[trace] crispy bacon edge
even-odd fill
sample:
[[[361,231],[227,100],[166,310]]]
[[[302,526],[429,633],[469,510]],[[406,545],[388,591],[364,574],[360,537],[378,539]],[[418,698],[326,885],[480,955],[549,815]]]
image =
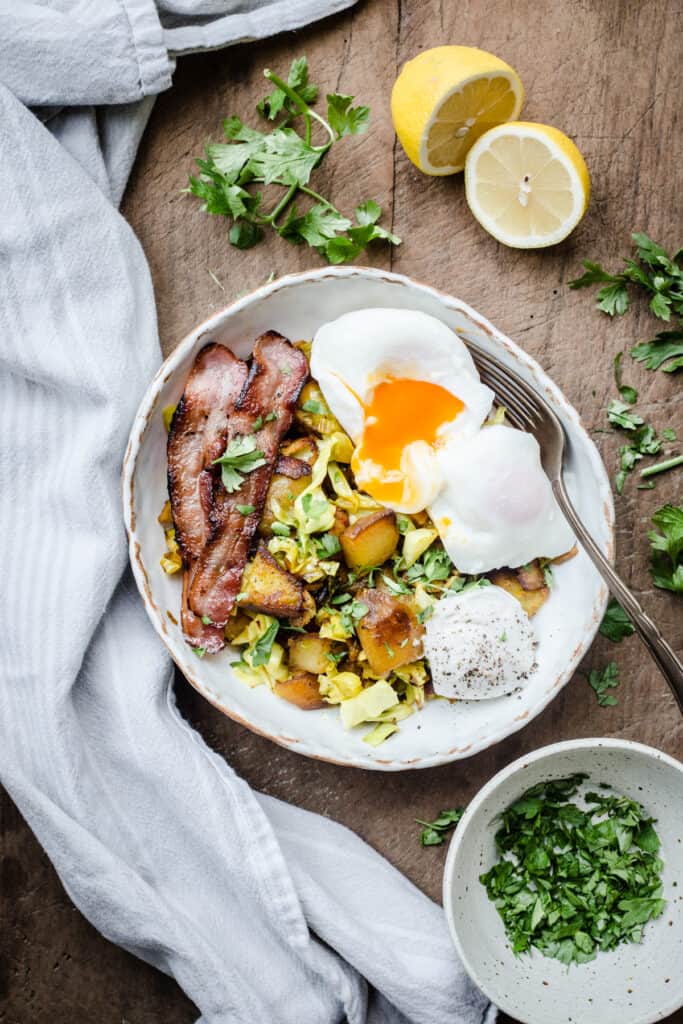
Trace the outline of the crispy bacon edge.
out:
[[[198,561],[189,592],[189,606],[196,616],[209,618],[217,625],[224,626],[234,608],[252,540],[260,521],[274,468],[278,460],[280,442],[290,429],[297,400],[309,373],[306,356],[276,331],[268,331],[257,339],[247,383],[229,420],[227,442],[244,435],[254,436],[257,450],[263,452],[265,464],[247,474],[238,490],[228,495],[216,474],[213,505],[210,513],[212,533]],[[253,506],[254,511],[244,517],[237,509],[237,505]],[[255,430],[255,423],[262,424]]]
[[[228,430],[228,419],[244,388],[248,375],[248,366],[224,346],[210,342],[197,354],[183,393],[172,420],[167,441],[167,480],[176,537],[184,564],[183,588],[181,603],[181,623],[185,640],[194,648],[215,654],[226,645],[222,628],[205,622],[190,609],[188,598],[196,564],[211,534],[211,514],[214,486],[214,461],[224,449]]]

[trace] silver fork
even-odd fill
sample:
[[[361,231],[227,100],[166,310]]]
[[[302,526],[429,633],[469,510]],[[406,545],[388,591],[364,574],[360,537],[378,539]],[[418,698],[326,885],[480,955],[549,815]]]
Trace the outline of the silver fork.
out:
[[[630,590],[616,573],[581,521],[568,495],[563,479],[564,456],[569,443],[561,421],[545,398],[516,373],[479,347],[468,341],[468,345],[483,382],[493,390],[499,403],[506,407],[506,417],[513,426],[533,434],[540,445],[542,466],[550,481],[557,502],[581,544],[612,593],[627,613],[640,637],[664,676],[683,714],[683,664]]]

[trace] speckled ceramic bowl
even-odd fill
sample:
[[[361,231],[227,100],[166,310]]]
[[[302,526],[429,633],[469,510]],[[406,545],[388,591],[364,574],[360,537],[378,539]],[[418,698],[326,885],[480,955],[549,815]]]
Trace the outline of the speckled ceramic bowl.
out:
[[[161,409],[178,401],[197,352],[210,338],[229,346],[241,357],[247,357],[257,336],[271,327],[293,339],[310,338],[321,324],[354,309],[380,306],[422,310],[444,321],[459,335],[493,352],[544,391],[566,426],[570,441],[567,484],[579,511],[605,553],[613,555],[613,512],[609,482],[597,450],[581,425],[577,413],[535,362],[476,312],[458,300],[396,274],[356,267],[318,270],[279,279],[242,298],[197,327],[166,360],[147,391],[133,425],[123,473],[124,516],[129,535],[131,564],[146,608],[168,650],[188,680],[222,712],[275,741],[301,753],[344,764],[388,771],[431,766],[469,756],[516,731],[538,714],[569,679],[595,635],[605,607],[607,590],[583,552],[555,570],[556,590],[534,620],[539,638],[538,669],[520,694],[482,702],[429,702],[424,711],[402,722],[400,731],[377,749],[363,743],[364,728],[344,732],[336,708],[307,713],[277,698],[265,688],[249,689],[234,677],[228,664],[237,658],[234,649],[200,660],[184,642],[178,625],[181,584],[179,576],[166,576],[158,563],[166,545],[157,517],[166,499],[166,438]]]
[[[550,745],[513,762],[485,785],[468,807],[451,841],[444,874],[443,901],[451,935],[466,969],[476,983],[498,1007],[523,1024],[650,1024],[668,1017],[683,1004],[683,764],[656,749],[628,741],[612,739],[584,739]],[[509,947],[502,922],[478,877],[497,861],[494,840],[497,816],[534,784],[579,772],[587,773],[593,786],[604,781],[621,793],[639,801],[657,821],[656,828],[662,843],[664,897],[668,902],[662,917],[647,924],[641,944],[628,943],[585,964],[569,968],[536,952],[515,958]]]

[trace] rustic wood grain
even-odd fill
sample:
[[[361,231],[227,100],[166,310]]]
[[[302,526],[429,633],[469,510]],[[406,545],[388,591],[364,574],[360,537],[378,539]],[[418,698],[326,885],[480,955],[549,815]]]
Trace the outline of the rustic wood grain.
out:
[[[652,318],[640,308],[614,324],[593,309],[590,295],[566,289],[583,256],[612,261],[629,250],[629,231],[640,228],[671,248],[682,242],[683,202],[679,181],[683,155],[679,98],[683,83],[676,2],[627,0],[487,0],[367,0],[352,11],[295,35],[180,61],[173,90],[158,100],[123,207],[149,258],[156,290],[162,346],[167,354],[196,323],[270,276],[319,265],[310,249],[291,248],[275,237],[244,254],[229,248],[225,223],[201,213],[196,202],[180,192],[205,137],[218,134],[224,115],[250,112],[265,90],[261,72],[266,65],[284,71],[292,57],[306,53],[322,89],[354,93],[372,108],[371,133],[337,145],[317,180],[321,190],[347,212],[368,196],[378,200],[404,244],[396,251],[374,248],[365,262],[406,273],[452,293],[475,306],[538,359],[580,411],[590,431],[605,429],[604,405],[614,394],[611,365],[614,354],[653,330]],[[414,820],[448,806],[463,805],[493,773],[524,752],[560,739],[601,735],[636,739],[682,756],[683,725],[665,685],[634,637],[617,647],[599,637],[581,671],[617,659],[623,677],[617,707],[600,709],[580,672],[538,719],[504,742],[474,758],[437,769],[386,776],[311,761],[274,746],[219,715],[180,679],[176,687],[182,711],[216,749],[255,787],[344,822],[370,842],[429,895],[438,900],[445,850],[419,848]],[[593,198],[585,221],[565,244],[543,253],[520,253],[503,248],[482,232],[466,210],[461,177],[431,181],[413,169],[394,140],[388,105],[391,85],[402,63],[422,49],[444,42],[478,45],[497,53],[516,67],[528,91],[523,117],[557,125],[575,138],[586,158],[593,178]],[[101,939],[70,904],[49,863],[6,796],[1,817],[0,1023],[5,1024],[60,1024],[74,1018],[106,1024],[186,1024],[196,1011],[171,981]],[[652,512],[667,500],[681,502],[681,473],[660,478],[656,491],[637,491],[632,479],[617,504],[618,566],[679,652],[683,649],[682,599],[651,587],[646,532]],[[680,383],[627,362],[627,379],[640,391],[639,411],[657,427],[674,426],[683,437]],[[613,432],[594,433],[609,468],[621,439]],[[683,1012],[669,1019],[683,1024]]]

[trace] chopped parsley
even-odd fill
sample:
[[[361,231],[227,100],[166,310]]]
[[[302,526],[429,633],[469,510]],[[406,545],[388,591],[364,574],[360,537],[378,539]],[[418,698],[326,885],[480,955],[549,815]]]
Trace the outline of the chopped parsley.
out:
[[[424,826],[419,837],[420,843],[423,847],[441,845],[445,840],[447,834],[456,827],[464,813],[464,809],[456,809],[442,810],[434,821],[424,821],[420,819],[414,819],[419,824]]]
[[[265,632],[254,645],[251,652],[251,663],[254,668],[267,664],[271,656],[273,644],[277,635],[279,624],[275,619],[268,627]]]
[[[494,838],[501,859],[479,878],[501,916],[514,953],[518,955],[535,947],[544,955],[568,964],[592,961],[600,950],[609,951],[626,941],[641,942],[644,924],[661,915],[666,904],[662,896],[660,844],[652,819],[640,804],[625,796],[585,793],[586,810],[570,800],[588,776],[580,774],[533,786],[501,815],[501,827]]]
[[[235,506],[240,515],[247,516],[251,514],[255,511],[255,506],[251,504],[238,504]]]
[[[326,410],[322,403],[314,399],[307,399],[302,405],[302,409],[307,412],[318,415],[326,415]]]

